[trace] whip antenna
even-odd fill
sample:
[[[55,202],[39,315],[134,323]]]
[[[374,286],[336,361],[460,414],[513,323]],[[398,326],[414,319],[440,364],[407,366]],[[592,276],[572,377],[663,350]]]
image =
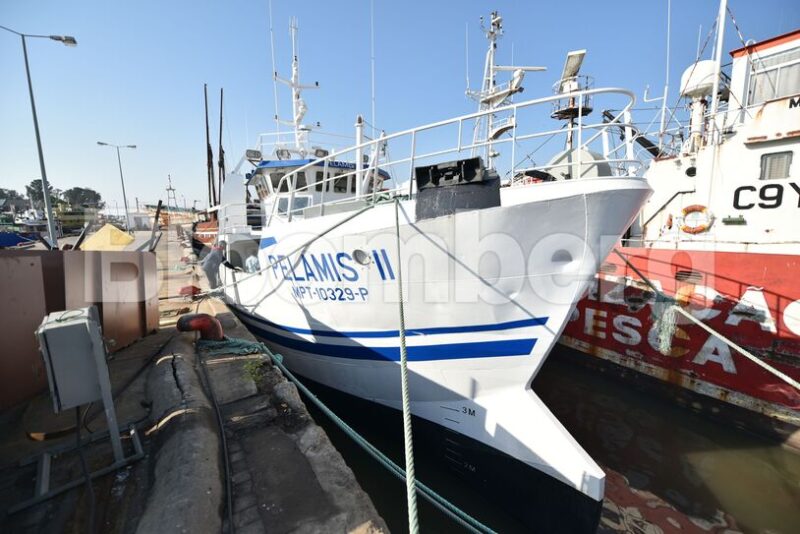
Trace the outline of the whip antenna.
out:
[[[274,115],[276,126],[276,133],[280,134],[280,123],[278,118],[279,114],[278,107],[277,82],[277,73],[275,55],[275,47],[272,12],[272,1],[270,0],[268,4],[269,18],[270,45],[272,68],[273,89],[274,105]]]
[[[371,0],[370,5],[370,38],[371,60],[371,112],[372,134],[373,140],[376,136],[376,107],[375,84],[375,60],[374,37],[374,0]]]
[[[468,23],[465,23],[465,69],[466,87],[466,91],[468,94],[470,90],[469,69],[469,48],[468,41],[469,27]]]

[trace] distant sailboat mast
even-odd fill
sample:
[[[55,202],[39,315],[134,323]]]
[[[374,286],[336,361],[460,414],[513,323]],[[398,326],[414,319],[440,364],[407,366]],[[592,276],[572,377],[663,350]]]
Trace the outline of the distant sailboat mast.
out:
[[[216,185],[215,182],[213,159],[213,153],[210,141],[210,136],[208,110],[208,105],[207,84],[204,84],[205,117],[205,122],[207,149],[207,174],[208,196],[208,208],[217,205]]]

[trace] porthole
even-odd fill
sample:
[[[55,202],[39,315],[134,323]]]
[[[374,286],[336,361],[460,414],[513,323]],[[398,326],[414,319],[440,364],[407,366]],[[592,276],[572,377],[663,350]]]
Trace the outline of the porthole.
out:
[[[551,259],[551,262],[556,263],[570,263],[573,259],[572,255],[566,250],[561,249],[556,251],[555,251]]]
[[[354,250],[352,255],[355,261],[360,264],[366,266],[372,261],[368,253],[360,249]]]

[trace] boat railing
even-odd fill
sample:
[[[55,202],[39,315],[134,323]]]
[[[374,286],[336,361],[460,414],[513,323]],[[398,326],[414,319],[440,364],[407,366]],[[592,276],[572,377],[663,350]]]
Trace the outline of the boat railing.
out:
[[[320,214],[324,214],[325,206],[358,201],[373,202],[385,196],[406,195],[412,197],[415,193],[414,171],[416,166],[464,158],[476,153],[483,155],[488,166],[510,180],[521,170],[575,166],[579,169],[604,163],[612,169],[611,176],[632,176],[642,171],[642,163],[634,157],[633,134],[630,111],[635,102],[635,95],[630,91],[619,88],[593,88],[539,98],[472,113],[368,140],[357,126],[357,144],[346,149],[335,151],[296,168],[282,177],[274,191],[282,191],[267,210],[265,225],[269,226],[279,215],[290,220],[309,206],[295,206],[295,197],[311,192],[318,184],[309,180],[301,187],[296,187],[298,173],[308,174],[309,169],[323,166],[323,186],[316,205],[320,206]],[[574,155],[568,163],[555,163],[551,165],[529,165],[531,143],[546,144],[554,137],[566,137]],[[530,122],[550,121],[553,102],[572,97],[577,106],[576,116],[562,127],[539,131],[522,128]],[[590,121],[582,108],[583,102],[596,101],[600,97],[609,97],[620,111],[614,121]],[[355,179],[355,193],[345,198],[325,199],[328,183],[350,177]],[[486,136],[482,141],[473,141],[474,128],[479,128],[482,120],[487,132],[501,124],[511,124],[510,128],[498,137]],[[332,177],[327,171],[331,162],[353,162],[353,168]],[[378,190],[383,180],[380,171],[387,172],[396,185],[393,189]],[[583,153],[598,145],[602,145],[589,161],[582,161]],[[619,137],[612,131],[621,129],[624,133],[622,145],[612,146]],[[281,196],[288,199],[284,209],[279,208]],[[498,149],[508,149],[503,158]],[[590,180],[579,171],[577,177]],[[528,154],[521,159],[517,156],[524,152]]]

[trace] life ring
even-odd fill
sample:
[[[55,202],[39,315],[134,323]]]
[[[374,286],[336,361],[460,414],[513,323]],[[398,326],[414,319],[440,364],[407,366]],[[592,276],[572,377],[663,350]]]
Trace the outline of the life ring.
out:
[[[693,213],[699,213],[705,216],[706,221],[693,226],[684,223],[681,227],[682,232],[694,235],[702,233],[708,230],[713,222],[713,215],[709,212],[707,207],[697,204],[684,207],[682,211],[684,222],[686,217],[686,216]]]

